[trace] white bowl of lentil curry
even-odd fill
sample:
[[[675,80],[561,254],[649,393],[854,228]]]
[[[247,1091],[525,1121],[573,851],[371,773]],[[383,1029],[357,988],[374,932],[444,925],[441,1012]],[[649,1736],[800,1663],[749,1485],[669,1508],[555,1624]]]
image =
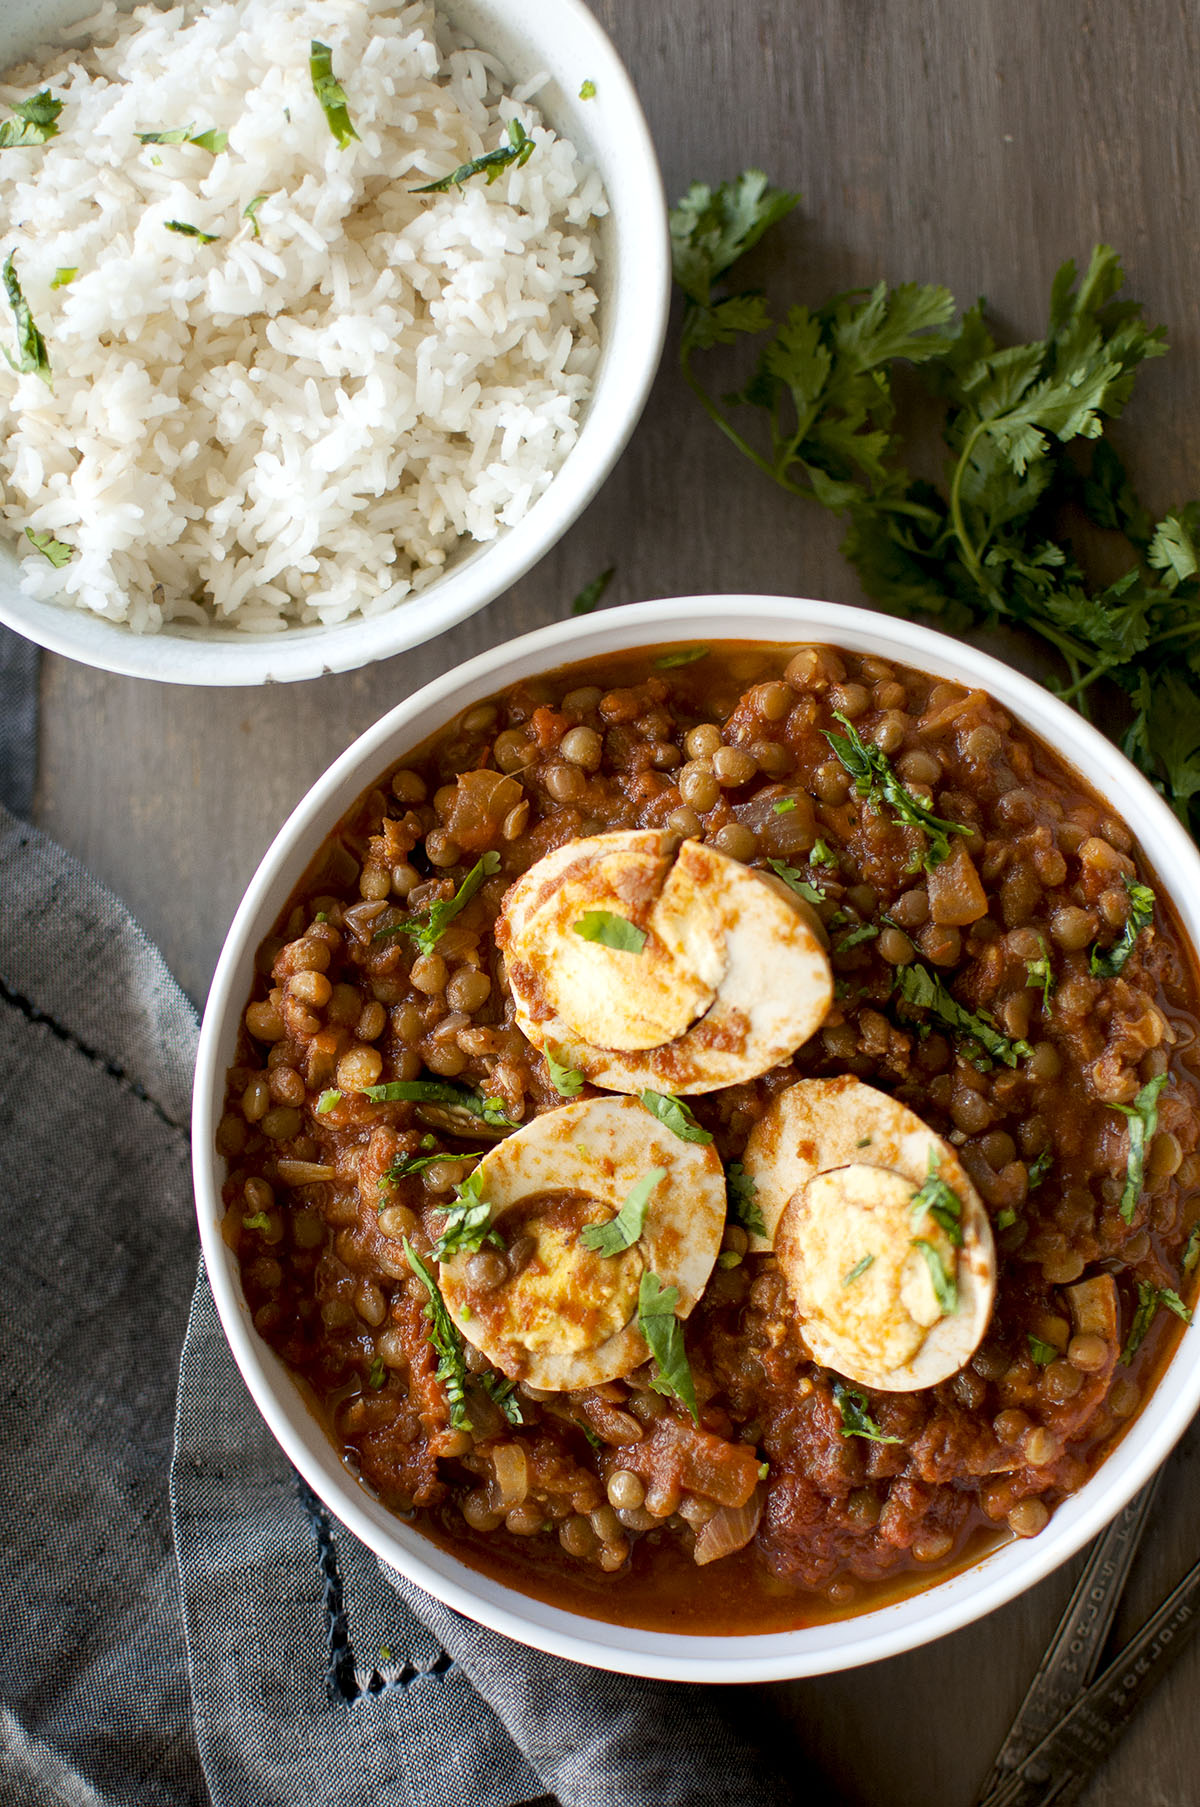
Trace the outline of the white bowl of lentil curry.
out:
[[[890,1656],[963,1626],[1030,1587],[1089,1540],[1160,1464],[1200,1403],[1189,1308],[1197,1247],[1200,857],[1171,811],[1114,747],[1042,687],[973,648],[892,618],[818,602],[749,596],[660,600],[559,624],[469,662],[398,706],[335,762],[280,830],[231,925],[205,1015],[195,1093],[195,1175],[201,1234],[219,1312],[243,1376],[284,1451],[332,1511],[379,1555],[456,1609],[531,1645],[600,1667],[682,1680],[745,1681],[804,1676]]]

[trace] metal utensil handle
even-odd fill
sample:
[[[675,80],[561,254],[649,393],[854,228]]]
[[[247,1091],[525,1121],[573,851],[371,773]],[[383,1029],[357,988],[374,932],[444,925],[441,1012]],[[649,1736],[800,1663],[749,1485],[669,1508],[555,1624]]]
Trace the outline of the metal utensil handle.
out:
[[[1069,1712],[998,1788],[984,1799],[986,1807],[1069,1807],[1116,1743],[1141,1702],[1181,1652],[1200,1623],[1200,1565],[1199,1561],[1104,1671],[1077,1700]]]
[[[1094,1676],[1159,1482],[1156,1475],[1125,1507],[1093,1545],[1091,1554],[1060,1620],[1052,1640],[979,1793],[980,1802],[993,1793],[1061,1719]]]

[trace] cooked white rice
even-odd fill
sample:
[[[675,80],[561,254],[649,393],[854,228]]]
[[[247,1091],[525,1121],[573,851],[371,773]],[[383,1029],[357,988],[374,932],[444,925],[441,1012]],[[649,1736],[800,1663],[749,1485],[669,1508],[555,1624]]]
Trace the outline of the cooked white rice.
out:
[[[7,106],[48,85],[64,103],[57,136],[43,147],[0,150],[0,261],[13,250],[17,275],[49,352],[54,386],[0,364],[0,474],[4,535],[16,538],[25,594],[74,604],[146,633],[169,621],[218,622],[255,632],[381,613],[432,580],[464,540],[487,542],[526,514],[574,444],[597,360],[594,221],[607,210],[600,180],[529,104],[538,82],[513,91],[495,59],[456,38],[428,0],[227,0],[119,15],[110,1],[39,64],[6,72],[0,94]],[[439,195],[413,189],[506,142],[514,118],[536,141],[528,163]],[[312,87],[311,39],[329,44],[359,141],[340,149]],[[228,150],[140,142],[136,134],[187,127],[228,132]],[[59,570],[24,537],[27,526],[73,549]],[[14,317],[0,294],[0,345],[17,350]],[[165,227],[181,221],[218,236],[210,245]],[[50,286],[62,268],[79,271],[67,286]]]

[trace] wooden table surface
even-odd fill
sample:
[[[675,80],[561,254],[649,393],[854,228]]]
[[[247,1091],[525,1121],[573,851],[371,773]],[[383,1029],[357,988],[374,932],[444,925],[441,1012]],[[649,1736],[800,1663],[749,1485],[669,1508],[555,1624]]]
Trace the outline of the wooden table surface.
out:
[[[985,293],[1003,330],[1040,333],[1052,271],[1102,238],[1123,253],[1132,290],[1170,330],[1171,355],[1146,369],[1118,437],[1155,509],[1200,491],[1200,133],[1196,132],[1200,10],[1186,0],[620,0],[591,0],[640,87],[672,200],[694,179],[721,180],[754,163],[805,198],[779,249],[759,255],[759,274],[778,299],[820,301],[839,288],[907,278],[945,282],[964,304]],[[488,610],[437,641],[362,672],[263,691],[183,690],[114,677],[47,656],[44,667],[37,820],[127,899],[193,998],[201,1003],[225,929],[248,877],[282,818],[331,758],[398,699],[467,656],[565,614],[573,593],[609,562],[619,567],[608,601],[736,589],[857,600],[833,523],[774,490],[707,425],[681,387],[671,345],[633,444],[596,502],[544,563]],[[746,1693],[744,1713],[784,1741],[814,1798],[877,1807],[967,1807],[1045,1646],[1079,1565],[1074,1563],[984,1623],[911,1655],[856,1672]],[[1159,1688],[1084,1799],[1087,1807],[1181,1807],[1200,1800],[1199,1642]],[[1131,1626],[1200,1553],[1194,1513],[1200,1440],[1193,1434],[1173,1459],[1130,1600]]]

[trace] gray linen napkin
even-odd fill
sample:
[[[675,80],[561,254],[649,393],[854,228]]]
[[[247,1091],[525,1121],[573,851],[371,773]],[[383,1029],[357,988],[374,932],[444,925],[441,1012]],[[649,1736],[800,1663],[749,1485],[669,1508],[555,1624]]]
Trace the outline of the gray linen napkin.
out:
[[[196,1254],[186,1142],[196,1014],[126,909],[51,842],[0,808],[0,1188],[5,1210],[0,1280],[0,1539],[0,1800],[18,1807],[296,1807],[512,1807],[552,1788],[566,1807],[679,1807],[719,1800],[731,1807],[784,1807],[794,1794],[725,1718],[737,1694],[627,1680],[531,1653],[449,1611],[376,1561],[307,1491],[270,1437],[230,1358]],[[32,783],[30,694],[36,663],[0,629],[0,791],[26,808]]]

